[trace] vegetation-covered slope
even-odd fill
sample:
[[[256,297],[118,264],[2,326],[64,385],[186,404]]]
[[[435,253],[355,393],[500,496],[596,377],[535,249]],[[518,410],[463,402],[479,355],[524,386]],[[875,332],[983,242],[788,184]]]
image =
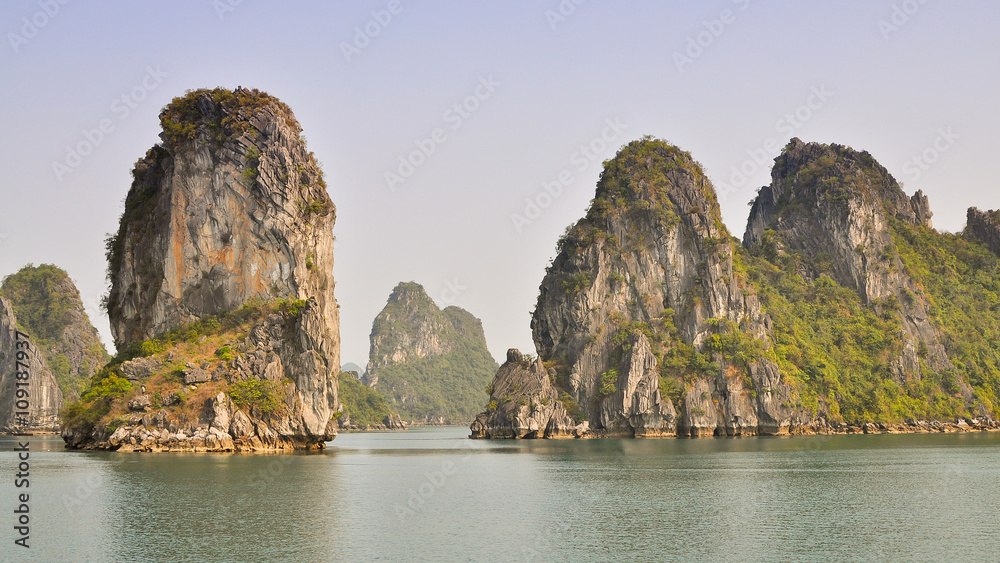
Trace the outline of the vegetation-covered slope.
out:
[[[282,300],[266,303],[253,299],[235,311],[209,316],[171,330],[155,338],[130,344],[110,361],[91,380],[81,399],[65,407],[63,439],[73,448],[160,451],[231,451],[282,450],[322,447],[316,444],[333,436],[312,436],[302,430],[301,363],[317,349],[308,329],[322,319],[315,300]]]
[[[392,409],[399,413],[404,420],[430,424],[465,424],[472,420],[487,397],[485,389],[498,367],[487,349],[481,321],[463,309],[453,306],[440,310],[419,284],[410,282],[397,285],[384,307],[372,324],[370,359],[364,380],[388,400]]]
[[[364,428],[369,426],[376,427],[383,425],[386,418],[394,414],[388,402],[378,391],[365,385],[360,381],[360,377],[355,371],[341,371],[339,382],[339,398],[343,406],[343,414],[341,418],[341,424],[345,421],[344,416],[352,427]]]
[[[893,177],[867,153],[837,145],[807,144],[794,139],[776,161],[772,182],[754,202],[755,211],[773,204],[763,199],[776,196],[772,209],[752,214],[745,241],[753,256],[744,260],[774,326],[777,355],[784,374],[795,382],[802,400],[816,412],[849,422],[901,422],[908,418],[949,420],[961,416],[997,416],[997,394],[1000,389],[1000,308],[997,257],[975,237],[964,238],[932,229],[927,199],[920,193],[908,198]]]
[[[714,189],[690,155],[664,141],[647,138],[627,144],[606,164],[588,213],[559,241],[557,256],[543,280],[531,327],[543,367],[518,366],[518,353],[497,374],[488,406],[472,426],[475,437],[502,437],[590,435],[683,435],[809,432],[869,423],[916,425],[915,420],[977,419],[970,424],[995,427],[1000,389],[1000,265],[988,246],[1000,239],[995,212],[975,212],[975,226],[962,236],[934,231],[928,199],[920,192],[908,197],[888,171],[866,152],[792,139],[775,161],[771,181],[753,202],[743,246],[722,226]],[[542,394],[547,385],[533,380],[545,372],[555,389]]]
[[[0,288],[0,296],[6,297],[11,303],[19,323],[39,348],[66,401],[75,400],[90,377],[110,359],[85,311],[78,290],[66,272],[56,266],[45,264],[35,267],[29,264],[16,273],[5,277]]]

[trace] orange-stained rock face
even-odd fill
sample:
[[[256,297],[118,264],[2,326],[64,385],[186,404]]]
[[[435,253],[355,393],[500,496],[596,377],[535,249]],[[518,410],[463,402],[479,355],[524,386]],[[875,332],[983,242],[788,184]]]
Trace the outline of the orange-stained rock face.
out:
[[[322,438],[337,406],[337,379],[340,364],[339,315],[333,292],[333,229],[336,213],[317,162],[305,146],[300,127],[288,106],[263,92],[238,88],[195,91],[176,99],[161,112],[162,141],[137,162],[118,233],[108,242],[110,288],[108,311],[115,340],[119,349],[204,317],[232,311],[251,301],[309,300],[309,322],[299,327],[286,347],[311,356],[316,361],[290,360],[287,378],[295,382],[298,393],[290,410],[289,427],[295,430],[291,439],[305,441]]]
[[[298,123],[285,104],[256,91],[238,90],[234,93],[194,92],[166,107],[160,119],[166,124],[162,146],[155,147],[136,165],[123,219],[113,245],[117,260],[112,259],[109,313],[117,345],[150,338],[199,317],[233,310],[255,297],[265,300],[315,297],[330,326],[338,326],[332,279],[334,209],[314,157],[306,150]],[[190,133],[172,135],[172,123],[194,126]]]

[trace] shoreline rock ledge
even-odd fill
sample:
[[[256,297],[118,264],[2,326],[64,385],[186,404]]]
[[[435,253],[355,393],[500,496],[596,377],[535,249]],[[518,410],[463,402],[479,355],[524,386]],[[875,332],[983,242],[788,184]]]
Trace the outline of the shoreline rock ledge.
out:
[[[136,163],[118,232],[107,240],[108,273],[111,286],[106,305],[119,354],[94,377],[79,401],[69,406],[62,433],[68,448],[128,451],[285,451],[321,448],[336,436],[340,355],[339,314],[333,291],[333,229],[336,213],[315,156],[307,150],[301,128],[287,105],[259,90],[195,90],[173,100],[161,113],[161,141]]]

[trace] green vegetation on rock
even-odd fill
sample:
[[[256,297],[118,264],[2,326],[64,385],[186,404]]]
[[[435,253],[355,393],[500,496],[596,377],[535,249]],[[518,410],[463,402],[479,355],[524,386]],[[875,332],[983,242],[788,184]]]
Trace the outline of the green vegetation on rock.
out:
[[[19,322],[39,344],[50,344],[62,336],[62,332],[72,321],[70,310],[76,305],[72,295],[60,290],[59,286],[69,279],[66,272],[52,265],[45,264],[35,267],[29,264],[16,273],[5,277],[0,288],[0,295],[9,299],[14,307]]]
[[[107,362],[109,358],[85,312],[78,291],[66,272],[54,265],[43,264],[36,267],[30,264],[13,274],[5,277],[0,288],[0,296],[9,299],[21,328],[28,334],[43,353],[48,367],[55,377],[65,400],[72,400],[78,397],[88,378],[102,365]]]
[[[160,122],[168,143],[175,144],[196,139],[199,126],[206,125],[218,140],[250,131],[249,117],[255,111],[266,106],[273,106],[290,120],[294,120],[291,111],[286,104],[265,92],[255,89],[242,89],[230,90],[223,88],[191,90],[183,96],[176,97],[160,112]],[[207,114],[202,113],[207,106],[198,104],[203,95],[209,95],[216,104],[213,111]]]
[[[471,421],[489,398],[484,390],[499,367],[488,351],[480,320],[464,310],[453,305],[440,310],[419,284],[411,282],[397,285],[384,308],[373,322],[368,378],[377,377],[375,389],[387,399],[391,408],[400,414],[404,420],[433,424],[464,424]]]
[[[298,315],[306,304],[304,300],[283,299],[268,303],[254,299],[234,311],[203,318],[176,328],[155,338],[133,343],[122,350],[95,374],[79,400],[69,404],[62,413],[65,425],[88,428],[108,424],[114,419],[127,413],[127,401],[138,392],[126,377],[121,366],[127,362],[139,358],[150,358],[154,367],[142,381],[148,393],[159,402],[170,396],[175,397],[177,416],[196,420],[206,399],[220,392],[226,392],[237,406],[257,410],[264,415],[279,414],[284,407],[284,385],[277,382],[257,380],[230,382],[225,379],[207,382],[198,387],[198,401],[187,401],[189,390],[185,387],[183,373],[187,364],[208,365],[207,372],[220,367],[231,366],[237,355],[233,347],[244,339],[255,324],[273,314],[282,314],[289,320]]]
[[[971,408],[973,414],[997,413],[1000,408],[1000,292],[1000,259],[982,244],[967,241],[958,235],[939,232],[925,227],[908,225],[894,220],[891,226],[896,247],[908,273],[931,298],[930,317],[936,326],[955,369],[933,374],[932,402],[955,404],[958,412],[962,393],[958,377],[974,391]]]
[[[247,380],[230,383],[227,393],[237,407],[249,410],[256,409],[265,416],[270,416],[283,411],[285,407],[283,399],[283,386],[276,382],[268,380]]]
[[[785,378],[793,381],[800,407],[850,423],[876,422],[899,423],[909,418],[947,420],[962,416],[997,416],[1000,387],[1000,267],[997,256],[982,244],[930,228],[928,201],[919,193],[908,197],[884,167],[868,154],[841,145],[807,144],[794,138],[774,164],[781,191],[773,209],[774,218],[760,230],[760,219],[771,212],[761,195],[754,203],[754,212],[760,212],[751,252],[740,249],[735,259],[737,270],[748,276],[773,323],[774,356]],[[923,321],[947,354],[934,362],[924,337],[908,337],[903,323]],[[901,367],[907,337],[916,346],[919,369]],[[857,231],[838,240],[847,224]],[[858,285],[858,289],[843,286],[834,279],[838,278]],[[881,292],[882,298],[863,299],[866,292]],[[925,299],[928,304],[926,322],[920,313]],[[871,218],[884,217],[881,231]],[[760,192],[771,198],[773,186]]]
[[[810,410],[814,416],[819,415],[819,401],[825,404],[831,417],[850,423],[877,421],[900,421],[908,417],[923,418],[947,418],[954,414],[948,406],[928,404],[917,399],[922,392],[918,389],[903,390],[891,377],[890,364],[903,351],[902,327],[891,310],[881,314],[863,304],[857,292],[841,286],[825,274],[810,282],[796,273],[797,262],[794,257],[782,256],[773,263],[761,257],[752,257],[741,249],[740,255],[765,309],[773,322],[774,348],[772,355],[786,378],[790,378],[799,394],[799,405]]]
[[[344,411],[350,416],[350,424],[359,427],[382,425],[385,418],[393,413],[389,404],[383,396],[375,390],[365,385],[351,372],[341,372],[339,383],[339,398],[344,407]]]
[[[444,355],[427,357],[389,366],[381,370],[376,388],[390,397],[397,398],[390,405],[406,420],[436,423],[442,418],[446,424],[466,424],[474,418],[488,398],[483,389],[495,373],[498,366],[492,356],[477,346],[462,345],[458,349]]]

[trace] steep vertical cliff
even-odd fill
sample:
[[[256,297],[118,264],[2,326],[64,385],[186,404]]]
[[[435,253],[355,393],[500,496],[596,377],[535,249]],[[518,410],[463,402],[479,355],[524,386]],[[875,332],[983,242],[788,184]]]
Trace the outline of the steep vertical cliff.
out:
[[[315,157],[306,149],[301,129],[290,109],[277,99],[253,89],[195,91],[170,103],[160,115],[163,141],[136,163],[119,230],[108,242],[109,277],[112,285],[107,304],[116,343],[121,346],[153,337],[179,325],[205,316],[233,310],[253,298],[316,298],[322,316],[335,328],[338,324],[338,314],[332,290],[334,208]],[[335,329],[330,338],[340,341]]]
[[[439,309],[420,284],[410,282],[398,284],[389,297],[386,305],[374,320],[370,340],[370,358],[364,378],[365,382],[387,398],[391,406],[406,420],[427,424],[465,424],[472,420],[486,398],[485,389],[497,367],[487,348],[481,321],[465,310],[455,306]]]
[[[107,243],[111,289],[106,304],[120,356],[100,373],[76,410],[64,435],[71,446],[137,449],[279,449],[319,447],[334,436],[339,366],[339,319],[332,278],[334,209],[316,159],[306,148],[299,124],[286,104],[263,92],[238,88],[194,91],[172,101],[160,114],[162,141],[137,162],[118,231]]]
[[[721,220],[715,192],[699,166],[687,153],[663,141],[647,139],[631,142],[606,164],[587,215],[568,230],[559,243],[558,254],[543,278],[531,328],[543,370],[533,369],[538,378],[543,372],[558,391],[562,408],[576,421],[587,421],[590,434],[611,436],[723,435],[785,432],[806,420],[795,406],[793,390],[783,382],[776,365],[769,357],[769,323],[749,283],[734,263],[734,242]],[[515,435],[510,422],[536,411],[551,409],[551,402],[524,392],[526,385],[510,386],[501,374],[521,374],[509,359],[494,381],[490,407],[473,425],[473,435],[484,437]],[[579,433],[582,429],[561,419],[562,413],[557,407],[551,420],[537,419],[541,437]],[[544,389],[546,381],[529,386]]]
[[[55,377],[48,368],[36,341],[27,336],[27,344],[17,336],[18,322],[10,302],[7,298],[0,296],[0,389],[0,432],[54,432],[59,430],[59,412],[63,402],[63,396]],[[19,384],[26,378],[27,385]]]

